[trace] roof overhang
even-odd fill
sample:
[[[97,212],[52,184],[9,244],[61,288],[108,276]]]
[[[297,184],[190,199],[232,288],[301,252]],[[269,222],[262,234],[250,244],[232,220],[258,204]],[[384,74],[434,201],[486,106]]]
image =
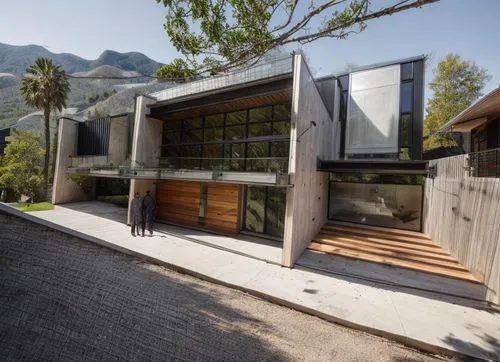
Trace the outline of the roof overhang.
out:
[[[448,132],[452,131],[459,132],[468,132],[474,128],[478,127],[490,120],[500,116],[500,87],[498,87],[474,103],[448,122],[438,130],[438,133]],[[469,128],[476,123],[477,125],[472,128]],[[469,125],[464,124],[469,122]],[[479,121],[484,120],[486,121]]]
[[[326,172],[347,173],[367,173],[386,174],[409,175],[427,175],[428,170],[427,167],[428,161],[379,160],[318,160],[317,170]]]

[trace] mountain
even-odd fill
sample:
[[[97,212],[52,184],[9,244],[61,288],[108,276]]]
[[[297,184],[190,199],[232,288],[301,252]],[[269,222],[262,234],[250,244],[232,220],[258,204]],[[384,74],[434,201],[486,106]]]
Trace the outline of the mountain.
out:
[[[162,64],[151,59],[142,53],[134,52],[121,53],[109,50],[104,51],[96,60],[88,60],[69,53],[63,53],[57,54],[51,52],[45,48],[38,45],[16,46],[0,43],[0,73],[10,73],[18,76],[22,76],[28,66],[32,64],[37,57],[47,57],[52,59],[69,73],[88,71],[103,65],[108,65],[117,67],[126,71],[136,71],[143,74],[153,74],[156,69],[162,65]]]
[[[168,85],[159,86],[154,78],[142,76],[154,74],[155,70],[162,65],[143,54],[136,52],[121,53],[109,50],[104,51],[96,60],[88,60],[69,53],[56,54],[39,45],[16,46],[0,43],[0,129],[14,124],[23,117],[37,111],[31,107],[26,106],[20,91],[21,80],[26,68],[30,66],[36,58],[41,56],[50,58],[60,65],[71,75],[70,80],[71,89],[67,103],[68,108],[77,108],[78,114],[85,115],[88,108],[99,109],[98,105],[112,96],[117,96],[113,102],[106,103],[104,107],[109,114],[121,113],[121,109],[133,109],[133,98],[131,94],[136,94],[135,88],[145,90],[164,87]],[[32,114],[29,124],[36,124]],[[95,79],[97,78],[111,78],[109,79]],[[132,77],[132,79],[119,79]]]

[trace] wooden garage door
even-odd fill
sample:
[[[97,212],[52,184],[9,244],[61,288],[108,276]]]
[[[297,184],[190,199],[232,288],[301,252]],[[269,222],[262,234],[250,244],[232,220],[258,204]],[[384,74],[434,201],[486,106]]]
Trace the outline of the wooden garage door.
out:
[[[189,226],[199,226],[198,221],[200,206],[200,183],[196,182],[174,181],[162,181],[157,184],[157,190],[156,195],[158,207],[157,208],[157,216],[158,220]]]
[[[239,194],[240,186],[231,184],[209,183],[202,188],[202,184],[198,182],[174,181],[161,181],[157,185],[158,220],[188,226],[192,226],[209,230],[224,234],[233,234],[238,232]],[[206,197],[206,202],[200,202],[201,199]],[[199,208],[206,207],[205,213]],[[202,195],[204,190],[207,195]],[[199,218],[205,214],[205,217]]]
[[[223,233],[233,234],[238,232],[239,195],[239,185],[214,183],[209,183],[207,186],[207,215],[205,221],[205,227],[212,230]]]

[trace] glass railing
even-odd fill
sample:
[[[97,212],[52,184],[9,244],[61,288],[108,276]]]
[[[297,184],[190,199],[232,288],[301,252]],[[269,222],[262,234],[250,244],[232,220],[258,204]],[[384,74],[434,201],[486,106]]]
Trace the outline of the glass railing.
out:
[[[208,170],[209,171],[229,171],[252,172],[277,172],[283,174],[288,172],[288,157],[274,157],[252,158],[207,158],[185,157],[172,157],[168,158],[160,158],[160,167],[168,169]]]
[[[274,77],[290,73],[293,71],[293,58],[290,54],[282,57],[278,57],[269,61],[260,63],[248,68],[241,70],[237,70],[231,73],[218,75],[195,81],[190,82],[163,90],[155,93],[149,94],[160,101],[177,98],[207,91],[233,86],[239,84],[245,84],[262,79]]]

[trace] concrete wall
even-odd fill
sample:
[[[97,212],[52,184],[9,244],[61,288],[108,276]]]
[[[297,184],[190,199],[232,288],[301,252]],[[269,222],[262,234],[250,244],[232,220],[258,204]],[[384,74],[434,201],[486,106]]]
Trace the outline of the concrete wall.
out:
[[[284,240],[282,262],[285,266],[292,267],[299,256],[326,221],[327,216],[328,180],[328,174],[316,171],[318,158],[325,159],[333,159],[333,149],[332,145],[334,124],[325,105],[302,55],[298,54],[294,56],[294,72],[292,106],[289,170],[291,181],[293,187],[287,189]],[[310,125],[312,120],[316,123],[316,127],[311,128],[300,136]]]
[[[129,147],[129,115],[125,115],[118,117],[112,117],[110,120],[110,133],[108,151],[108,160],[115,166],[123,165],[128,157]]]
[[[424,205],[424,231],[438,244],[448,251],[473,273],[480,281],[484,282],[488,289],[486,299],[500,305],[500,178],[469,177],[466,167],[467,154],[452,157],[430,161],[430,166],[437,166],[437,177],[426,180]]]
[[[84,201],[91,199],[91,195],[86,195],[80,186],[68,178],[67,173],[66,173],[69,161],[69,156],[75,156],[77,152],[77,146],[78,124],[72,120],[66,119],[60,119],[58,131],[58,143],[55,170],[52,197],[52,203],[57,204],[73,202]]]
[[[140,95],[136,100],[136,109],[132,144],[131,163],[131,167],[155,167],[159,166],[159,159],[161,152],[163,125],[162,121],[146,117],[147,106],[155,102],[154,100]],[[155,180],[138,180],[132,179],[130,184],[129,199],[129,205],[128,222],[130,225],[130,204],[136,192],[140,192],[142,197],[148,189],[154,197],[157,189]]]

